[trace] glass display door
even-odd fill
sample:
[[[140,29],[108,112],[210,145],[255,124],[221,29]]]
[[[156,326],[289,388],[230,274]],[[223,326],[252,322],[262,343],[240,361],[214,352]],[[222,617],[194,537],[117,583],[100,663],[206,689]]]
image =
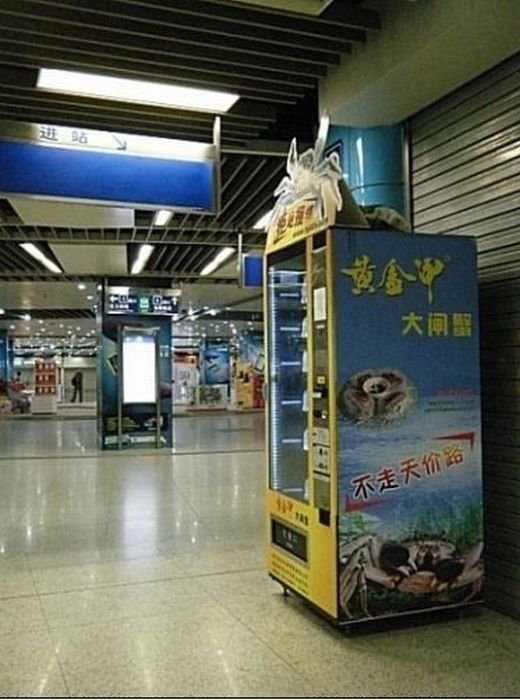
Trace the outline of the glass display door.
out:
[[[306,280],[305,247],[298,244],[288,251],[272,255],[268,261],[267,275],[268,297],[269,381],[269,414],[270,488],[298,500],[308,501],[307,416],[307,288]]]

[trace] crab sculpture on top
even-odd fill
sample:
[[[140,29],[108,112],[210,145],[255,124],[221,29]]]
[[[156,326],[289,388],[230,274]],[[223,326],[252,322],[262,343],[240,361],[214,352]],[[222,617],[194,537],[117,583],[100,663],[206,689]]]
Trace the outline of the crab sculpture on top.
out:
[[[334,152],[324,157],[323,156],[326,134],[319,134],[313,148],[308,149],[298,156],[296,137],[292,140],[289,150],[286,169],[287,175],[282,178],[274,193],[278,198],[274,206],[270,222],[275,221],[284,209],[298,200],[314,200],[316,204],[316,212],[319,218],[323,218],[324,210],[324,202],[322,194],[322,186],[329,187],[337,211],[341,210],[343,202],[339,186],[341,180],[343,176],[338,154]]]

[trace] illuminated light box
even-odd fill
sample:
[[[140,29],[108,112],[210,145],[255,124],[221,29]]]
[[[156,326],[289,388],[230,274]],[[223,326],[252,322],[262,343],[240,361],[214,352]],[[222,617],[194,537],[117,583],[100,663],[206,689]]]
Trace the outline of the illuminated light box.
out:
[[[132,404],[155,403],[157,399],[156,335],[152,333],[145,333],[141,331],[134,331],[124,330],[122,340],[123,376],[123,404]]]

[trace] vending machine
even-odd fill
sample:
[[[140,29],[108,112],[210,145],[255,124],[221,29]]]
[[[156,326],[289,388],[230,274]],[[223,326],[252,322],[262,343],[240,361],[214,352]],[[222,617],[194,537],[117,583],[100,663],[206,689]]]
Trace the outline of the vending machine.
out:
[[[267,422],[267,565],[269,574],[286,590],[300,595],[338,626],[480,602],[483,580],[483,545],[477,283],[475,242],[467,237],[443,236],[331,226],[322,229],[305,225],[305,203],[275,226],[275,235],[269,235],[265,259]],[[293,222],[300,222],[296,233],[290,231]]]

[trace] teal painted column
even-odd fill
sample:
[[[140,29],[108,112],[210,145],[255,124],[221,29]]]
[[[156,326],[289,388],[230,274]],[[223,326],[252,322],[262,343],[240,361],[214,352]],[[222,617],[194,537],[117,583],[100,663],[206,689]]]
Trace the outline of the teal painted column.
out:
[[[326,152],[338,148],[345,181],[357,203],[361,205],[380,205],[390,207],[405,215],[407,209],[406,205],[403,160],[403,132],[401,124],[366,128],[330,125]]]

